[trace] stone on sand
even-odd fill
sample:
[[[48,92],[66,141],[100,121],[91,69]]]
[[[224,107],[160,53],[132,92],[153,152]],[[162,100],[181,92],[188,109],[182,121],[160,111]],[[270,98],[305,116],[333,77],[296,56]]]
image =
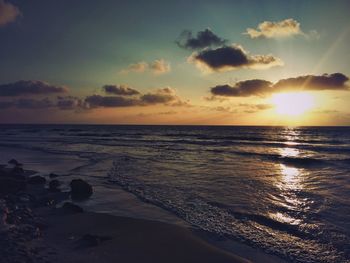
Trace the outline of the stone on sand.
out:
[[[83,180],[81,179],[73,179],[70,184],[71,190],[71,195],[72,199],[84,199],[88,198],[92,195],[93,191],[92,186]]]

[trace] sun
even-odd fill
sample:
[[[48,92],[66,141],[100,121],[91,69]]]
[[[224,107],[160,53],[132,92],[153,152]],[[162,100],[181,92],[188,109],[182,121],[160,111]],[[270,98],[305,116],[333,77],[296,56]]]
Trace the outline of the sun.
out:
[[[304,92],[290,92],[288,93],[279,93],[272,95],[271,101],[275,106],[276,113],[282,115],[294,116],[298,116],[301,115],[310,110],[314,107],[314,98],[311,94]]]

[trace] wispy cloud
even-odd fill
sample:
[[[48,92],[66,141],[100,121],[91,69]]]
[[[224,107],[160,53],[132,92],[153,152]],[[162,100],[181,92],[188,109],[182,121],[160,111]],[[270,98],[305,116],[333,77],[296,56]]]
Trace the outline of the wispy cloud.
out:
[[[285,38],[300,35],[304,36],[308,38],[319,38],[317,31],[313,30],[307,34],[302,31],[300,23],[294,19],[290,18],[283,20],[277,22],[265,21],[259,24],[256,29],[252,28],[247,28],[246,32],[242,33],[253,39],[262,38],[270,38],[268,39],[277,38]]]
[[[134,64],[130,64],[127,68],[121,70],[120,73],[123,74],[127,74],[132,72],[139,73],[143,73],[149,71],[155,74],[155,75],[159,75],[167,73],[171,71],[171,67],[169,62],[168,62],[163,59],[157,59],[152,62],[148,63],[150,62],[141,61]]]
[[[126,68],[121,70],[120,73],[125,74],[127,74],[131,72],[142,73],[146,71],[148,67],[148,63],[147,63],[143,61],[139,62],[136,63],[132,64],[131,64]]]
[[[160,60],[156,60],[151,63],[150,63],[149,67],[151,71],[155,74],[163,74],[169,72],[170,72],[171,68],[170,63],[165,61],[164,59],[158,59]]]

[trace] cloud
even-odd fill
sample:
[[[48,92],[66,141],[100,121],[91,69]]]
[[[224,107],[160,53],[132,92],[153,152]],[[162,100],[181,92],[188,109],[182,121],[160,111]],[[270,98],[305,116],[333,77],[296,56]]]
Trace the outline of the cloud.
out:
[[[322,114],[335,114],[340,112],[337,110],[316,110],[314,111],[313,112],[313,113]]]
[[[120,71],[120,73],[125,74],[127,74],[131,72],[142,73],[146,71],[148,67],[148,63],[147,63],[143,61],[133,64],[130,64],[127,68]]]
[[[64,93],[68,91],[67,87],[51,85],[51,84],[41,81],[35,81],[31,80],[25,81],[20,81],[15,82],[11,83],[5,84],[0,84],[0,96],[11,96],[32,95],[45,94],[60,93]]]
[[[147,93],[141,96],[140,99],[142,103],[146,105],[162,103],[168,103],[175,100],[177,98],[176,94],[174,90],[168,87],[166,88],[159,89],[152,93]]]
[[[24,98],[21,98],[17,100],[15,105],[17,108],[30,109],[41,109],[54,107],[55,105],[50,99],[46,98],[42,99]]]
[[[264,96],[273,93],[287,91],[316,90],[349,90],[349,86],[345,83],[350,79],[342,73],[333,73],[335,74],[311,75],[301,76],[294,78],[289,78],[280,80],[274,84],[268,81],[259,79],[241,81],[232,86],[227,84],[223,85],[218,85],[209,89],[213,96],[232,97]]]
[[[216,49],[206,49],[198,53],[196,52],[191,55],[188,60],[191,63],[195,63],[197,67],[204,71],[225,71],[238,69],[242,68],[263,69],[270,68],[275,66],[279,66],[283,65],[282,60],[271,55],[249,55],[241,46],[237,45],[232,45],[230,46],[226,46],[220,47]]]
[[[223,39],[214,34],[210,29],[205,29],[205,30],[197,32],[196,36],[193,36],[192,32],[188,30],[184,30],[180,35],[177,41],[175,42],[177,43],[179,47],[192,50],[198,49],[202,49],[208,47],[224,45],[227,41]]]
[[[279,80],[274,86],[275,89],[284,90],[345,90],[350,88],[345,83],[350,79],[342,73],[335,73],[333,74],[324,74],[319,76],[311,75],[301,76],[294,78],[290,78]]]
[[[12,100],[0,100],[0,109],[18,108],[21,109],[46,109],[50,108],[62,110],[75,110],[78,112],[103,107],[107,108],[116,107],[147,106],[161,104],[166,106],[179,107],[181,106],[186,107],[190,106],[189,101],[184,101],[176,94],[176,90],[169,87],[161,88],[142,94],[137,90],[124,85],[105,85],[101,88],[109,95],[106,96],[95,94],[88,96],[84,98],[72,96],[68,94],[63,96],[61,95],[54,97],[42,98],[42,94],[49,95],[69,91],[64,87],[56,87],[41,81],[20,81],[9,84],[0,85],[0,97],[12,97]],[[37,96],[40,98],[30,97],[22,97],[22,95],[28,95]]]
[[[165,112],[160,112],[157,114],[162,115],[173,115],[179,113],[175,111],[167,111]]]
[[[161,104],[169,106],[184,106],[189,104],[181,100],[174,89],[168,87],[166,88],[162,88],[145,94],[141,94],[137,97],[131,97],[133,98],[122,96],[109,96],[93,95],[86,97],[83,104],[82,104],[84,108],[89,109],[101,107],[119,107],[142,106],[148,106],[152,105]]]
[[[170,72],[171,71],[171,67],[169,62],[168,62],[163,59],[157,59],[152,62],[149,63],[144,61],[129,65],[127,68],[120,71],[121,74],[127,74],[131,72],[142,73],[143,73],[149,70],[150,71],[155,74],[158,75]]]
[[[274,106],[270,104],[250,104],[243,103],[239,104],[240,107],[244,107],[246,110],[243,112],[248,113],[256,113],[256,112],[265,110],[273,108]]]
[[[110,94],[127,96],[131,96],[140,94],[140,92],[126,85],[106,85],[101,88],[107,93]]]
[[[62,110],[69,110],[83,108],[85,107],[84,104],[83,100],[77,97],[72,96],[68,96],[62,97],[63,96],[58,96],[57,98],[56,107],[57,107]]]
[[[163,59],[159,59],[161,60],[156,60],[149,65],[149,67],[152,71],[153,73],[158,74],[163,74],[169,72],[170,72],[171,68],[170,63],[167,62]]]
[[[12,4],[7,2],[3,0],[0,0],[0,27],[8,24],[14,22],[17,18],[21,14],[18,8]]]
[[[229,99],[227,98],[218,96],[212,95],[208,96],[203,96],[202,99],[206,101],[213,102],[213,101],[217,101],[221,103],[226,101]]]
[[[302,31],[300,27],[300,23],[295,20],[291,18],[276,22],[266,21],[265,21],[259,24],[256,29],[251,28],[247,28],[247,30],[244,34],[248,35],[249,37],[253,39],[258,38],[278,38],[289,37],[297,35],[301,35],[305,34]]]
[[[85,107],[91,109],[91,108],[106,107],[124,107],[135,106],[139,105],[139,100],[137,99],[132,98],[128,98],[121,96],[108,96],[94,95],[90,95],[92,96],[87,96],[84,101],[84,103]]]
[[[277,22],[265,21],[259,24],[256,29],[251,28],[247,28],[246,32],[242,33],[253,39],[262,38],[285,38],[300,35],[310,39],[313,38],[319,38],[319,34],[315,30],[311,30],[308,34],[304,33],[301,29],[300,23],[292,18],[287,19],[283,20]]]
[[[144,106],[156,104],[163,104],[167,106],[178,107],[190,107],[192,106],[188,100],[184,101],[176,94],[176,90],[173,89],[169,87],[165,87],[167,88],[162,88],[158,89],[153,92],[147,93],[143,95],[140,97],[141,103]]]
[[[272,83],[268,81],[259,79],[254,79],[252,80],[247,80],[238,82],[233,86],[227,85],[218,85],[214,87],[211,88],[211,94],[215,96],[234,97],[245,97],[254,95],[258,95],[260,96],[265,94],[270,91],[272,87]]]
[[[237,109],[232,109],[231,107],[217,106],[218,107],[210,108],[213,112],[214,111],[226,113],[237,113]]]

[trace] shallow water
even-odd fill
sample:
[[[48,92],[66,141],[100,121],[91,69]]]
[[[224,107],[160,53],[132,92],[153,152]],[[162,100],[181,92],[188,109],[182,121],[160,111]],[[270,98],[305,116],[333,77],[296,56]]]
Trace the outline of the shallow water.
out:
[[[194,226],[244,242],[294,262],[350,262],[350,127],[236,127],[174,126],[112,126],[66,125],[2,125],[0,131],[0,145],[62,155],[69,160],[78,160],[76,167],[55,163],[56,172],[79,174],[93,180],[102,179],[106,188],[117,184],[144,200],[171,211]],[[110,202],[114,196],[107,195]]]

